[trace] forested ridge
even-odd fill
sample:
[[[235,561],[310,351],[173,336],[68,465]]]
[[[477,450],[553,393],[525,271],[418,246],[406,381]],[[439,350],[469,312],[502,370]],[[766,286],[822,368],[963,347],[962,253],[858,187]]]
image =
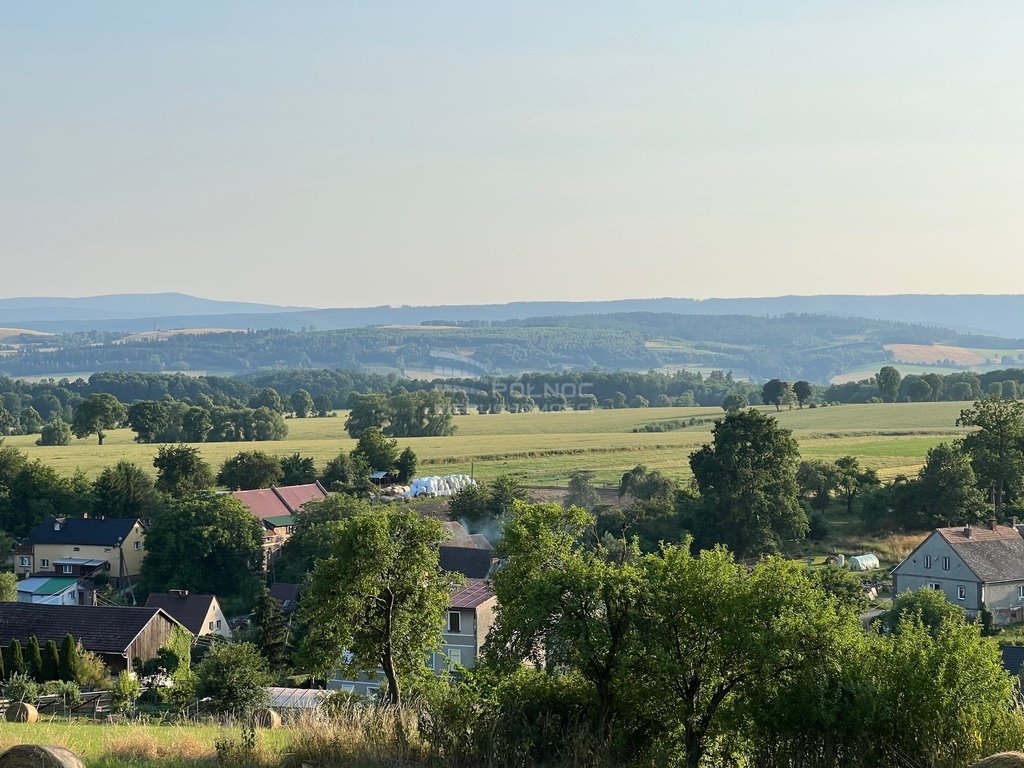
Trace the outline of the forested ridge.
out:
[[[649,370],[669,366],[730,370],[754,380],[777,376],[823,383],[835,374],[886,360],[885,343],[964,344],[1016,350],[1023,343],[1002,338],[964,337],[948,329],[914,324],[823,315],[795,314],[772,317],[740,315],[687,315],[641,312],[537,318],[500,322],[446,322],[400,327],[380,326],[338,330],[256,330],[198,334],[180,333],[157,337],[92,331],[42,338],[35,344],[11,344],[0,359],[0,373],[12,376],[41,376],[109,370],[140,371],[200,371],[240,373],[272,369],[343,369],[361,372],[435,371],[448,376],[504,375],[529,371]]]

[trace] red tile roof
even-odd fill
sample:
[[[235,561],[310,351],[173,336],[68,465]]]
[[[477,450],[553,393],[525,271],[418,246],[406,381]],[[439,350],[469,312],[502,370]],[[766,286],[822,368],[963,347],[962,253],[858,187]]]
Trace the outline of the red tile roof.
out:
[[[994,530],[986,526],[969,527],[959,526],[957,527],[937,528],[938,533],[949,543],[953,545],[983,541],[1001,540],[1005,539],[1013,541],[1020,540],[1021,536],[1014,526],[996,526]]]
[[[294,514],[301,506],[310,501],[326,499],[328,495],[319,483],[251,490],[237,490],[231,494],[246,505],[257,518],[263,519]]]
[[[327,498],[327,493],[319,483],[297,485],[272,488],[288,507],[291,513],[297,512],[305,503],[315,500],[322,500]]]
[[[243,503],[260,520],[270,517],[291,514],[282,500],[276,495],[272,489],[259,489],[257,490],[235,491],[231,494]]]
[[[468,579],[463,587],[452,596],[450,603],[450,608],[465,609],[475,608],[486,602],[495,596],[491,582],[483,579]]]

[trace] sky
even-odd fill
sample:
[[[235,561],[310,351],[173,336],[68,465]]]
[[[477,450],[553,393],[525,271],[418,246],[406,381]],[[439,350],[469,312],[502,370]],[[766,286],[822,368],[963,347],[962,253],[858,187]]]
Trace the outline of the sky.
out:
[[[642,2],[302,2],[133,2],[45,3],[0,0],[0,297],[178,291],[211,298],[321,307],[656,297],[718,297],[830,293],[1020,293],[1024,287],[1022,184],[1024,180],[1024,2],[931,0]]]

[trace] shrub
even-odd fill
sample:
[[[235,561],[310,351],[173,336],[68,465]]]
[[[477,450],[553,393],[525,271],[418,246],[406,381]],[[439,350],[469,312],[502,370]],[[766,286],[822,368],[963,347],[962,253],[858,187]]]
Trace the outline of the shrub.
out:
[[[33,703],[38,701],[40,689],[38,684],[27,675],[14,673],[6,682],[3,686],[3,692],[5,697],[14,701]]]
[[[199,695],[210,698],[210,707],[217,712],[238,712],[247,713],[267,702],[268,697],[266,688],[272,681],[266,660],[252,643],[222,643],[211,648],[197,670]]]
[[[41,686],[40,691],[41,695],[55,695],[59,697],[65,710],[67,710],[82,702],[81,690],[77,683],[64,681],[55,680],[47,682]]]
[[[116,712],[123,713],[133,710],[136,702],[141,694],[141,684],[136,673],[126,670],[119,673],[112,687],[112,705]]]

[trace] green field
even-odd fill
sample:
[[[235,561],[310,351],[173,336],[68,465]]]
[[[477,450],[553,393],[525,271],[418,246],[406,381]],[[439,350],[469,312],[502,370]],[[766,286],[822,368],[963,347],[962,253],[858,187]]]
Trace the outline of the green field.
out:
[[[400,440],[401,445],[410,445],[420,458],[419,474],[471,473],[485,481],[501,474],[514,473],[530,485],[565,484],[568,473],[577,467],[596,470],[598,483],[615,484],[623,471],[641,462],[681,480],[689,476],[688,455],[710,438],[710,423],[667,432],[633,433],[633,429],[648,424],[692,418],[713,419],[723,415],[719,408],[649,408],[574,412],[459,416],[454,420],[458,430],[454,436]],[[902,403],[859,405],[784,411],[776,414],[781,424],[793,430],[805,458],[831,459],[848,453],[859,457],[864,465],[876,468],[884,476],[917,471],[929,447],[964,433],[954,424],[964,403]],[[76,440],[66,447],[41,447],[34,444],[35,436],[10,437],[5,441],[67,474],[79,468],[91,476],[124,458],[149,469],[159,446],[135,444],[130,429],[110,431],[102,447],[94,438]],[[203,456],[215,466],[239,451],[257,448],[280,456],[296,452],[314,457],[318,465],[355,445],[344,431],[344,412],[337,418],[288,420],[289,436],[285,441],[257,443],[200,443]]]

